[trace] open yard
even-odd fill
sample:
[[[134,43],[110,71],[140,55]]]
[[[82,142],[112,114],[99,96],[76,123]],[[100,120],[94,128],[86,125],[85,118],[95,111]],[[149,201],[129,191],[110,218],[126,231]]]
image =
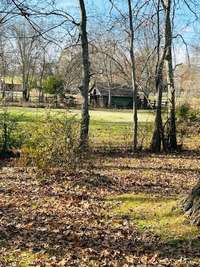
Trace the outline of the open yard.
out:
[[[120,147],[120,149],[126,149],[131,146],[132,136],[132,110],[93,110],[90,112],[91,120],[90,137],[90,141],[91,145],[97,147],[101,147],[109,149]],[[48,116],[50,116],[54,119],[60,119],[64,117],[69,118],[73,116],[77,120],[79,120],[81,115],[79,110],[50,109],[34,108],[18,108],[11,107],[7,109],[13,116],[19,117],[19,121],[29,127],[31,127],[31,124],[37,122],[41,121],[45,122]],[[154,111],[144,110],[140,110],[138,118],[140,126],[139,130],[140,134],[139,144],[142,146],[147,146],[148,142],[150,141],[150,137],[149,133],[152,128],[152,124],[154,120]]]
[[[118,1],[112,0],[41,1],[31,0],[1,0],[0,5],[0,198],[0,267],[200,267],[200,56],[199,33],[196,29],[200,28],[200,0],[185,0],[181,1],[163,0]]]
[[[69,173],[64,170],[57,170],[52,174],[38,173],[35,168],[26,168],[19,165],[17,160],[11,161],[1,160],[0,177],[0,267],[15,266],[25,267],[34,266],[77,266],[92,267],[111,266],[116,267],[149,266],[176,266],[181,267],[200,266],[200,231],[198,227],[191,225],[188,219],[180,209],[180,201],[191,189],[199,178],[200,172],[200,141],[198,136],[189,136],[186,140],[187,146],[192,150],[171,154],[154,154],[147,152],[130,153],[125,149],[120,149],[130,145],[131,137],[131,124],[132,116],[131,111],[95,111],[91,111],[91,122],[90,143],[105,148],[92,151],[89,160],[89,168]],[[50,112],[53,118],[59,119],[65,116],[71,117],[75,115],[79,118],[80,114],[77,110],[72,110],[66,114],[64,110],[54,110],[14,108],[8,110],[15,116],[19,116],[21,126],[30,128],[38,121],[44,122],[46,118],[46,113]],[[140,111],[139,120],[144,132],[144,138],[149,137],[154,116],[152,112]],[[111,154],[109,148],[118,147],[116,151]],[[146,130],[143,125],[149,125]]]
[[[91,110],[90,113],[91,124],[90,125],[90,142],[91,146],[95,149],[112,150],[126,150],[131,148],[132,144],[132,110]],[[28,131],[31,131],[31,127],[36,123],[40,122],[45,123],[49,116],[54,119],[70,118],[74,117],[74,119],[78,121],[81,115],[80,110],[76,110],[72,109],[71,110],[57,109],[32,108],[14,107],[8,107],[7,111],[8,110],[12,116],[17,117],[19,121],[23,128],[28,128]],[[139,110],[138,114],[139,128],[138,130],[139,134],[138,142],[140,147],[145,149],[149,147],[152,135],[152,131],[154,119],[154,111],[150,110]],[[184,147],[189,148],[198,148],[199,146],[198,135],[191,135],[185,134],[184,139]]]
[[[2,0],[0,4],[0,159],[0,267],[200,267],[200,56],[199,34],[200,22],[200,0],[185,0],[181,1],[163,0],[118,1],[112,0],[41,1],[31,0]]]

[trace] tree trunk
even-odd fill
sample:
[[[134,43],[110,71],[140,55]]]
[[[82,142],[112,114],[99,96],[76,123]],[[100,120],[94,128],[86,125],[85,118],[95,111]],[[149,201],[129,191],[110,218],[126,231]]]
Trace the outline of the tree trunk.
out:
[[[90,120],[89,112],[88,97],[89,88],[90,76],[90,72],[89,51],[88,47],[87,28],[87,19],[85,5],[84,0],[79,0],[80,12],[81,13],[80,30],[81,43],[82,51],[82,62],[83,66],[82,75],[82,82],[81,91],[83,99],[82,112],[81,124],[80,135],[80,147],[85,149],[88,145],[89,122]]]
[[[23,100],[27,102],[29,101],[29,97],[30,97],[29,91],[27,83],[25,83],[23,87]]]
[[[137,146],[138,140],[137,142],[138,132],[138,125],[137,106],[137,91],[136,72],[135,62],[134,45],[134,33],[133,22],[132,7],[131,0],[128,0],[129,19],[130,38],[130,50],[131,68],[132,81],[133,95],[133,149],[134,151],[137,150]]]
[[[158,64],[156,78],[156,87],[158,95],[157,101],[157,105],[155,122],[155,126],[152,140],[151,147],[154,152],[160,152],[161,148],[161,142],[163,142],[163,148],[165,151],[168,147],[172,150],[177,149],[176,130],[175,102],[175,92],[174,79],[172,59],[172,38],[171,19],[170,15],[171,11],[171,0],[161,0],[165,15],[164,46],[161,60],[159,60],[160,35],[160,23],[159,12],[160,0],[158,0],[158,8],[157,12],[158,22]],[[169,113],[169,131],[168,135],[169,140],[169,144],[166,144],[165,140],[164,131],[162,124],[161,109],[163,85],[163,75],[164,61],[166,62],[167,80],[168,93],[170,94]]]
[[[6,95],[6,85],[4,80],[3,79],[2,86],[2,98],[4,99]],[[5,76],[4,75],[4,77],[5,77]]]
[[[200,181],[198,181],[198,182],[194,188],[193,188],[191,192],[187,197],[182,203],[182,207],[184,212],[186,212],[187,215],[190,216],[192,223],[197,225],[200,226]]]
[[[154,125],[154,129],[151,144],[151,150],[156,153],[160,152],[162,144],[163,144],[163,148],[165,151],[165,142],[163,125],[162,120],[162,101],[163,83],[163,73],[162,75],[164,60],[162,59],[160,63],[160,65],[158,71],[156,75],[156,88],[157,94],[156,109],[156,113]]]
[[[28,89],[26,86],[25,89],[23,91],[23,100],[27,102],[29,101],[29,95],[30,97],[28,90]]]
[[[29,92],[28,83],[28,79],[26,71],[28,71],[24,68],[26,68],[25,64],[23,63],[22,73],[23,87],[23,93],[22,91],[23,95],[23,101],[27,102],[28,100],[29,102]]]
[[[168,93],[168,117],[169,115],[168,122],[168,148],[171,150],[176,150],[177,148],[176,127],[176,121],[175,100],[175,91],[174,78],[172,54],[172,38],[171,17],[171,0],[163,0],[162,2],[165,13],[166,26],[165,29],[166,49],[166,55],[165,59],[166,65],[167,87]]]
[[[158,40],[157,49],[157,63],[155,77],[156,90],[157,94],[156,109],[156,114],[155,118],[153,134],[151,142],[151,150],[156,153],[160,152],[161,150],[162,144],[163,142],[163,147],[165,150],[165,141],[163,128],[162,119],[162,102],[163,82],[163,71],[164,61],[166,53],[166,51],[165,46],[162,52],[162,57],[160,58],[161,51],[160,51],[161,44],[161,40],[160,19],[160,0],[158,0],[157,3],[157,36]]]
[[[40,86],[39,93],[39,103],[44,103],[44,93],[42,88]]]

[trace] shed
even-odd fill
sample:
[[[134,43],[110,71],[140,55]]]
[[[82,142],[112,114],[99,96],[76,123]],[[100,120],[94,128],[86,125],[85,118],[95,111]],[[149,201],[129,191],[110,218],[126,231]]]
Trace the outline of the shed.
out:
[[[107,87],[99,86],[95,86],[91,92],[90,93],[90,103],[92,106],[99,107],[121,108],[131,109],[133,106],[133,92],[132,87],[124,86],[122,86],[118,85],[120,86]],[[147,103],[144,93],[140,92],[138,94],[137,102],[138,108],[142,107],[143,104]]]
[[[132,107],[133,99],[133,93],[132,89],[124,86],[107,87],[99,86],[95,86],[91,92],[90,93],[90,103],[95,106],[105,107],[122,108],[130,108]]]

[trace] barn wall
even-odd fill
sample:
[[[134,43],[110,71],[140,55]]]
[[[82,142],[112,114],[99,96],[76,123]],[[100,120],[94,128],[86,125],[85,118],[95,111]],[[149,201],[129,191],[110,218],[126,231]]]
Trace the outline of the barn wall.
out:
[[[115,96],[111,96],[111,103],[112,107],[121,108],[132,108],[133,104],[133,98],[131,97],[127,97]]]

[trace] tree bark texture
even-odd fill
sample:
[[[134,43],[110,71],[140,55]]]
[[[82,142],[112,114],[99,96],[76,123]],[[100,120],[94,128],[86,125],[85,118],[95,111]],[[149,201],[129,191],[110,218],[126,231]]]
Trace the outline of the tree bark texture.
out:
[[[156,109],[156,113],[154,125],[154,129],[151,144],[151,150],[156,153],[160,152],[162,150],[161,149],[163,143],[163,148],[165,151],[165,142],[163,125],[162,120],[162,103],[163,83],[163,75],[162,70],[163,72],[164,58],[164,53],[160,62],[159,61],[159,66],[156,75],[156,88],[157,94]]]
[[[172,30],[171,15],[171,11],[172,1],[170,0],[162,0],[162,4],[164,9],[165,15],[165,33],[166,51],[166,55],[165,59],[166,67],[167,87],[168,95],[168,143],[168,149],[173,150],[177,150],[177,146],[176,127],[176,117],[175,98],[175,94],[174,73],[173,68],[172,47]]]
[[[197,225],[200,226],[200,181],[198,181],[198,182],[195,187],[194,187],[189,195],[183,200],[182,205],[183,211],[189,216],[190,216],[192,223]]]
[[[161,39],[160,18],[160,0],[158,0],[157,3],[157,39],[158,37],[157,44],[157,63],[155,77],[156,90],[157,94],[156,108],[156,112],[154,126],[153,134],[151,142],[151,150],[156,153],[160,152],[162,147],[162,143],[163,143],[163,147],[165,150],[165,142],[163,125],[162,120],[162,103],[163,83],[163,72],[164,62],[166,54],[166,47],[165,45],[161,53]]]
[[[82,110],[81,126],[80,133],[80,148],[84,148],[88,146],[89,123],[90,119],[89,112],[88,97],[90,78],[90,72],[89,51],[88,47],[87,26],[87,18],[85,5],[84,0],[79,0],[80,12],[81,16],[80,25],[80,31],[81,44],[82,52],[82,63],[83,67],[82,74],[82,82],[81,91],[83,99]]]

